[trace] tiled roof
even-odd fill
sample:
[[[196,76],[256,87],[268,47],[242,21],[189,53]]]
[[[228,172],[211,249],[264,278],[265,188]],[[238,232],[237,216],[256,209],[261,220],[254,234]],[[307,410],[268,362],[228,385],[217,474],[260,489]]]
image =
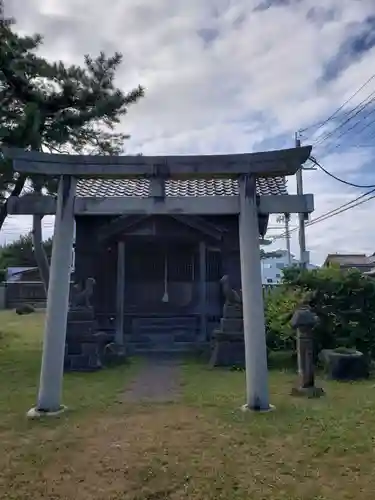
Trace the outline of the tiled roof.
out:
[[[335,263],[343,266],[348,265],[367,265],[372,263],[369,257],[364,254],[328,254],[328,255],[325,261],[325,264],[331,263]]]
[[[121,179],[117,180],[105,179],[82,179],[78,181],[77,190],[77,196],[82,197],[117,197],[130,196],[145,197],[149,196],[150,188],[150,181],[147,179]],[[174,197],[181,196],[232,196],[238,194],[238,182],[233,179],[213,179],[207,180],[203,179],[189,180],[167,180],[165,184],[166,190],[166,195]],[[258,195],[276,195],[287,194],[286,181],[284,177],[277,177],[273,178],[258,178],[256,182],[257,188]]]

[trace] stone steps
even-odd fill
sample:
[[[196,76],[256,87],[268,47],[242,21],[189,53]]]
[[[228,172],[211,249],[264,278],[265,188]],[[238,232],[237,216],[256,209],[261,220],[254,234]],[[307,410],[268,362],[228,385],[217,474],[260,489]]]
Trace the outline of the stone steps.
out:
[[[133,329],[130,335],[125,335],[125,342],[136,350],[163,351],[168,350],[177,351],[186,350],[188,346],[195,343],[198,332],[198,318],[194,317],[160,317],[138,318],[133,320],[132,325]]]
[[[192,352],[196,349],[196,345],[191,342],[179,343],[178,345],[170,346],[165,346],[159,345],[153,346],[141,345],[136,342],[131,342],[126,345],[126,349],[129,354],[135,354],[144,355],[142,354],[169,355],[183,354],[187,353]]]

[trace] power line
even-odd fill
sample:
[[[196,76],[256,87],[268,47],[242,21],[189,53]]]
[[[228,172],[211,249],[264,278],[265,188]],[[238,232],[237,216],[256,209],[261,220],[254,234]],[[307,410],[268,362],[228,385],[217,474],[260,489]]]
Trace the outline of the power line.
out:
[[[348,118],[342,122],[335,128],[331,131],[325,134],[323,134],[319,137],[317,139],[313,144],[314,146],[321,144],[334,134],[345,125],[354,118],[358,115],[368,106],[375,102],[375,97],[373,97],[375,94],[375,90],[370,94],[348,113]],[[372,99],[368,100],[371,96]],[[355,110],[356,112],[352,114]]]
[[[355,148],[359,149],[368,148],[375,148],[375,143],[369,144],[354,144],[346,143],[336,144],[335,148],[343,148],[341,147],[350,148]]]
[[[347,133],[359,126],[362,122],[363,121],[367,119],[367,118],[375,113],[375,108],[365,115],[365,117],[361,120],[360,120],[353,125],[348,129],[347,130],[342,132],[337,138],[338,139]],[[371,121],[365,124],[365,126],[355,132],[358,133],[356,134],[360,133],[374,123],[375,123],[375,120],[371,120]],[[373,100],[375,101],[375,97]]]
[[[356,122],[353,126],[346,130],[341,133],[336,139],[337,140],[352,130],[353,130],[357,127],[362,123],[361,119],[360,121]],[[374,119],[364,125],[363,127],[356,131],[356,135],[360,134],[369,127],[373,124],[375,123],[375,119]],[[334,144],[330,146],[328,146],[328,149],[323,149],[325,155],[329,154],[330,153],[339,147],[340,147],[340,144]],[[364,118],[365,121],[367,118],[375,113],[375,107],[373,110],[368,113],[367,114]]]
[[[308,222],[307,221],[306,227],[309,227],[318,223],[323,222],[335,216],[345,212],[363,204],[375,198],[375,194],[363,200],[363,198],[375,192],[375,189],[373,189],[344,204],[322,215],[315,218]],[[285,237],[287,235],[284,233],[274,238],[277,239]],[[294,228],[288,233],[293,233],[299,228]]]
[[[325,173],[336,180],[352,187],[356,187],[371,190],[342,205],[314,219],[306,224],[306,227],[328,219],[329,218],[344,212],[361,204],[371,200],[371,199],[375,198],[375,195],[363,200],[361,199],[375,192],[375,185],[363,186],[358,185],[341,179],[330,172],[323,167],[312,155],[309,159],[319,167]],[[295,232],[298,228],[293,228],[289,233]],[[286,236],[286,233],[284,233],[278,237],[280,238]]]
[[[375,198],[372,194],[375,190],[375,185],[369,185],[365,186],[349,182],[336,176],[324,168],[312,155],[309,159],[325,173],[337,181],[349,186],[371,190],[361,195],[355,199],[307,223],[306,227],[325,221],[334,216],[354,208]],[[375,101],[375,91],[373,91],[350,111],[344,115],[345,119],[337,126],[332,130],[327,133],[322,133],[313,144],[318,145],[323,143],[358,115]],[[367,85],[375,78],[375,73],[333,113],[325,120],[318,125],[318,130],[339,114],[342,109]],[[347,130],[342,132],[338,138],[341,137],[357,127],[362,122],[360,120]],[[290,234],[298,229],[290,229],[278,237],[290,237]],[[375,121],[371,121],[359,130],[359,134],[369,127]],[[375,112],[375,109],[366,114],[365,119]],[[312,128],[312,126],[299,130],[302,132]],[[334,149],[340,146],[336,145]]]
[[[326,124],[340,112],[357,94],[375,78],[375,74],[373,74],[367,81],[358,88],[356,92],[349,97],[338,109],[325,120],[322,122],[318,122],[310,126],[303,129],[300,129],[299,132],[301,133],[316,127],[320,128],[324,126]]]
[[[357,207],[375,198],[375,194],[363,200],[349,206],[340,210],[335,211],[335,213],[327,214],[326,217],[321,216],[318,220],[314,219],[307,224],[309,226],[322,222],[323,222],[335,216]]]
[[[356,202],[375,192],[375,188],[359,196],[352,200],[341,205],[340,206],[325,213],[308,222],[308,225],[317,223],[322,221],[332,216],[337,215],[343,211],[341,210],[345,211],[351,208],[353,208],[357,206]],[[366,200],[362,200],[364,201],[368,201],[367,198]],[[368,198],[371,199],[373,198]]]
[[[312,156],[310,156],[309,160],[311,161],[317,166],[326,174],[337,181],[349,186],[358,188],[363,189],[368,189],[375,188],[375,185],[361,185],[353,183],[350,182],[340,178],[333,174],[327,170]]]
[[[373,120],[368,123],[358,131],[356,132],[359,133],[360,133],[367,129],[369,126],[375,123],[375,119]],[[367,117],[373,114],[374,112],[375,114],[375,108],[374,110],[367,114]],[[358,124],[360,123],[359,121]]]

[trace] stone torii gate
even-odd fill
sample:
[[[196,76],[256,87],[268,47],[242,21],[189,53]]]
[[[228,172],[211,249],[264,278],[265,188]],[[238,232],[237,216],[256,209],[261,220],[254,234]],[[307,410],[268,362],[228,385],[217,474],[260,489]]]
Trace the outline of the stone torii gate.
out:
[[[305,147],[258,153],[192,156],[94,156],[58,155],[12,149],[3,149],[3,154],[13,160],[13,169],[22,174],[50,176],[59,179],[57,199],[53,196],[30,195],[9,200],[9,214],[56,214],[55,221],[42,362],[39,392],[36,407],[30,410],[29,416],[58,413],[64,409],[61,399],[67,316],[69,303],[70,269],[74,232],[74,215],[169,214],[192,214],[201,215],[239,214],[239,234],[246,368],[246,409],[266,411],[271,408],[269,400],[265,329],[259,243],[258,213],[311,213],[313,209],[313,195],[277,195],[257,196],[255,182],[257,177],[274,177],[294,175],[310,156],[311,146]],[[76,181],[80,178],[105,178],[122,179],[147,178],[151,180],[150,196],[143,198],[136,197],[108,198],[75,198]],[[236,178],[239,183],[239,196],[171,197],[165,195],[165,179]]]

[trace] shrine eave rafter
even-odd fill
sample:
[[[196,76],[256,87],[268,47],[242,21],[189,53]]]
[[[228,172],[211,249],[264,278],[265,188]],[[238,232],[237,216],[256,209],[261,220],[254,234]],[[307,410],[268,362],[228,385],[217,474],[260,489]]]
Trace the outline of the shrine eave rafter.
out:
[[[134,156],[130,155],[120,156],[76,155],[52,154],[30,151],[14,148],[2,148],[2,154],[13,161],[13,169],[18,172],[26,174],[36,174],[53,176],[68,175],[78,178],[123,178],[158,177],[174,179],[223,177],[237,177],[241,175],[252,175],[262,177],[284,176],[293,175],[308,159],[312,149],[311,145],[302,147],[262,152],[237,154],[203,155]]]

